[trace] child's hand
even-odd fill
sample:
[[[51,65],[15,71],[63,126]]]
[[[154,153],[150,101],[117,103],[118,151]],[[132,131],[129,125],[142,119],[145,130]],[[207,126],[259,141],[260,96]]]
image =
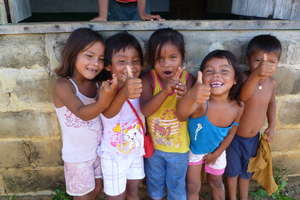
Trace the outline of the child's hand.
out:
[[[178,67],[178,69],[175,75],[173,80],[174,80],[176,84],[175,87],[174,92],[175,90],[176,95],[178,98],[183,97],[186,93],[187,91],[186,84],[182,83],[180,80],[180,76],[182,73],[184,69],[184,67],[182,68],[183,67]]]
[[[269,127],[264,131],[264,135],[265,134],[268,136],[267,139],[268,142],[272,142],[274,134],[275,134],[275,129],[270,127]]]
[[[175,91],[176,93],[176,89],[177,87],[181,89],[180,81],[179,80],[180,74],[182,73],[183,69],[180,67],[179,66],[176,72],[176,73],[172,79],[168,80],[168,81],[166,85],[163,89],[167,94],[171,94]]]
[[[113,93],[115,93],[118,87],[118,82],[117,78],[115,74],[113,74],[112,77],[113,77],[112,80],[109,80],[102,82],[101,87],[99,89],[100,97],[106,97],[106,95],[113,95]]]
[[[209,153],[203,157],[203,161],[204,159],[205,164],[214,164],[216,161],[218,157],[219,156],[217,156],[213,153]]]
[[[275,73],[276,69],[276,64],[274,63],[269,62],[268,59],[267,54],[264,54],[263,62],[262,60],[259,65],[256,70],[255,70],[258,76],[262,78],[266,78],[271,76]]]
[[[192,92],[194,93],[193,97],[195,98],[195,102],[198,104],[202,104],[209,100],[210,94],[210,87],[207,85],[203,84],[202,79],[202,72],[200,71],[198,71],[198,75],[197,80],[194,87],[191,89],[195,90]]]
[[[125,84],[126,90],[126,95],[127,97],[132,99],[140,97],[142,92],[142,80],[134,77],[131,69],[130,66],[126,66],[127,70],[127,79]]]

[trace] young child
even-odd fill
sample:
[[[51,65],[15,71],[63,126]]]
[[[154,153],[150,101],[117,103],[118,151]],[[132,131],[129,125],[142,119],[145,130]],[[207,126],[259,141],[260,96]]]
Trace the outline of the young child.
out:
[[[148,193],[153,200],[163,199],[167,190],[167,200],[182,200],[186,199],[185,180],[188,160],[189,140],[186,122],[179,122],[176,115],[176,105],[177,99],[183,96],[188,88],[192,86],[192,79],[188,77],[188,73],[181,69],[185,55],[184,38],[178,31],[168,28],[156,30],[151,36],[148,43],[148,47],[149,65],[155,67],[143,77],[143,89],[141,101],[142,112],[147,118],[148,130],[152,137],[154,145],[155,151],[152,157],[145,160],[145,167],[147,187]]]
[[[103,135],[103,140],[100,148],[98,152],[100,154],[104,185],[104,191],[110,200],[129,199],[139,200],[138,193],[138,188],[140,180],[144,178],[144,171],[143,156],[144,152],[143,143],[143,128],[144,118],[140,111],[139,102],[139,97],[142,91],[142,81],[138,78],[141,72],[141,68],[143,61],[143,56],[141,46],[135,37],[127,33],[123,32],[110,37],[106,40],[105,61],[105,66],[107,70],[116,75],[118,82],[118,92],[110,106],[101,116],[104,128]]]
[[[74,199],[87,200],[94,200],[101,189],[100,181],[101,175],[100,159],[97,156],[96,150],[100,142],[102,127],[99,114],[109,106],[116,92],[117,84],[116,79],[113,79],[112,83],[103,82],[100,87],[99,78],[100,73],[104,67],[103,63],[104,59],[104,42],[102,38],[98,33],[86,28],[81,28],[74,31],[69,37],[62,53],[62,65],[55,71],[59,77],[56,82],[54,92],[54,103],[57,115],[61,126],[63,147],[62,150],[62,157],[64,161],[64,169],[67,193],[74,197]]]
[[[205,171],[208,175],[208,182],[212,190],[212,196],[214,200],[224,200],[225,196],[224,187],[222,179],[222,174],[224,173],[226,165],[226,155],[225,150],[229,145],[233,138],[236,132],[240,117],[243,111],[243,107],[238,98],[239,89],[241,85],[241,74],[237,66],[236,60],[233,54],[228,51],[220,50],[215,50],[207,55],[202,62],[200,70],[198,74],[197,82],[179,102],[177,106],[178,110],[178,118],[185,121],[189,116],[188,123],[188,127],[190,135],[190,143],[189,164],[187,177],[188,189],[188,200],[198,200],[201,186],[201,169],[203,164],[205,167]]]
[[[275,73],[281,54],[281,45],[279,41],[276,37],[269,35],[260,35],[253,38],[248,45],[246,54],[247,58],[247,63],[250,69],[250,73],[247,73],[248,77],[241,90],[240,98],[245,104],[245,108],[244,113],[241,118],[237,133],[230,146],[227,150],[227,158],[228,164],[226,170],[229,198],[232,200],[236,200],[237,186],[239,184],[240,196],[241,200],[248,200],[248,187],[251,174],[247,172],[248,164],[250,158],[255,156],[258,147],[259,139],[259,132],[263,125],[267,115],[268,123],[268,128],[263,132],[268,135],[268,138],[270,142],[275,130],[275,115],[276,111],[275,102],[275,89],[276,85],[275,81],[271,76]]]

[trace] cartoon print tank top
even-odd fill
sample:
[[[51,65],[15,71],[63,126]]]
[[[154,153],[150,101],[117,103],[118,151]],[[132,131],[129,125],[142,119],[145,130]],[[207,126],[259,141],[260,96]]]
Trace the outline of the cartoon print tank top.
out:
[[[189,150],[189,137],[187,129],[187,122],[180,122],[177,118],[175,114],[176,110],[176,104],[177,100],[176,93],[172,93],[174,94],[169,95],[157,111],[150,115],[147,119],[148,130],[152,137],[155,149],[166,152],[184,153]],[[158,76],[154,70],[150,71],[153,83],[154,92],[153,90],[153,95],[158,94],[162,89],[162,85]],[[184,71],[181,76],[181,81],[185,84],[188,78],[188,72]]]

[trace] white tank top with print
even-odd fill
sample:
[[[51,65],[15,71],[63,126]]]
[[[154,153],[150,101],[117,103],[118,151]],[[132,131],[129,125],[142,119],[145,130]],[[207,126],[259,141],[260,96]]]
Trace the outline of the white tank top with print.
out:
[[[125,158],[131,155],[144,155],[144,150],[143,146],[144,142],[143,130],[136,116],[132,110],[127,102],[125,102],[122,107],[119,113],[115,116],[111,118],[107,118],[101,114],[101,118],[103,123],[103,136],[100,148],[99,147],[98,153],[100,156],[107,155],[114,158]],[[139,99],[129,99],[131,103],[136,110],[142,121],[144,124],[144,117],[140,110]],[[118,156],[113,156],[117,154]]]
[[[96,158],[97,154],[97,148],[100,144],[100,141],[102,133],[102,125],[100,115],[91,120],[85,121],[81,119],[76,116],[65,106],[59,108],[55,108],[61,128],[62,134],[62,140],[63,144],[62,151],[62,159],[66,162],[83,162],[91,160]],[[76,95],[81,101],[85,105],[87,105],[96,102],[95,98],[90,98],[82,94],[79,90],[75,82],[71,79],[69,79],[74,86],[76,90]]]

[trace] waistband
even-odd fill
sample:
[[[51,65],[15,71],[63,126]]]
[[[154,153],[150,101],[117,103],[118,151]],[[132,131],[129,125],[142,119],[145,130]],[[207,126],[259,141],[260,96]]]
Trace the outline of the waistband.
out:
[[[240,136],[237,134],[235,134],[235,137],[238,139],[245,140],[249,140],[253,139],[257,137],[259,138],[260,134],[260,132],[258,132],[255,136],[251,137],[244,137]]]
[[[115,1],[119,6],[126,7],[137,7],[137,2],[130,2],[126,3],[124,2],[125,3],[121,2]]]

